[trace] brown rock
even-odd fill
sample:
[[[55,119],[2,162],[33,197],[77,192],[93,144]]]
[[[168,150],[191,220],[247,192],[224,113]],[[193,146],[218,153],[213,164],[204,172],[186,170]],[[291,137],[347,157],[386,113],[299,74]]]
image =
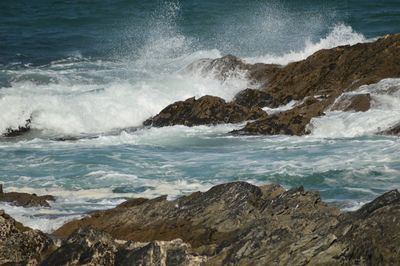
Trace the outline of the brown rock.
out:
[[[249,80],[254,84],[264,85],[278,70],[280,66],[272,64],[264,64],[260,63],[254,64],[248,64],[236,57],[232,55],[227,55],[221,58],[213,59],[202,59],[194,62],[187,67],[188,70],[194,71],[201,68],[201,74],[206,75],[212,74],[217,78],[221,80],[225,80],[229,77],[233,75],[237,75],[239,71],[243,71],[246,75]]]
[[[375,83],[385,78],[389,78],[400,77],[400,34],[389,35],[374,42],[357,44],[352,46],[343,46],[331,49],[318,51],[303,61],[292,63],[278,70],[276,74],[272,76],[264,90],[272,95],[274,102],[272,107],[276,107],[291,101],[288,99],[301,100],[307,96],[326,95],[339,95],[344,92],[356,89],[363,85]]]
[[[246,89],[242,91],[241,91],[237,94],[236,94],[234,99],[233,100],[234,103],[244,106],[248,108],[256,107],[260,107],[260,108],[268,106],[271,102],[273,97],[269,94],[263,91],[254,89]]]
[[[338,98],[335,102],[331,108],[332,111],[342,111],[349,112],[347,111],[361,112],[365,112],[369,110],[371,106],[371,100],[372,102],[371,95],[368,93],[364,94],[344,94],[339,97]]]
[[[290,110],[274,114],[247,124],[245,127],[239,130],[232,131],[233,134],[270,135],[301,135],[308,134],[307,126],[313,117],[324,115],[323,111],[330,105],[333,99],[318,100],[312,97],[309,97],[301,104]]]
[[[37,265],[48,252],[52,251],[54,245],[52,241],[44,234],[42,232],[25,227],[0,210],[0,265]]]
[[[24,193],[14,192],[10,192],[6,193],[2,192],[0,194],[0,202],[8,202],[16,206],[29,207],[36,207],[40,206],[45,207],[50,207],[48,201],[55,201],[55,200],[54,196],[48,195],[39,196],[35,194]]]
[[[213,125],[223,123],[237,123],[245,121],[257,119],[267,114],[259,108],[249,108],[233,103],[226,103],[222,98],[211,96],[204,96],[196,100],[194,97],[183,101],[176,102],[168,106],[157,115],[143,122],[145,126],[154,126],[159,127],[177,125],[193,126],[200,125]]]

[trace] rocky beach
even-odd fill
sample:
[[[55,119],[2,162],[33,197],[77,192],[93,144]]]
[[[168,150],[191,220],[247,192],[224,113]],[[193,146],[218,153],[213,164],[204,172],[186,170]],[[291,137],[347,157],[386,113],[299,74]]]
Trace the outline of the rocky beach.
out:
[[[2,211],[0,217],[0,264],[5,265],[400,265],[400,193],[396,189],[388,191],[354,211],[341,211],[335,204],[323,202],[318,191],[308,191],[301,187],[286,189],[278,184],[255,185],[245,182],[231,182],[214,186],[207,191],[191,193],[174,199],[167,199],[167,195],[154,198],[131,198],[114,208],[87,213],[83,218],[68,222],[51,233],[45,233],[25,226]],[[398,95],[400,86],[393,86],[381,91],[366,92],[361,89],[388,79],[400,78],[400,35],[388,35],[373,42],[336,47],[319,51],[303,60],[283,66],[268,64],[249,64],[231,55],[216,59],[202,59],[190,65],[186,69],[193,68],[193,64],[202,64],[202,70],[222,80],[231,72],[243,71],[254,86],[241,91],[230,101],[211,95],[171,103],[158,114],[146,120],[143,124],[144,128],[180,125],[188,126],[211,125],[246,122],[243,128],[231,131],[228,135],[295,135],[300,136],[310,134],[310,124],[313,119],[324,116],[327,111],[346,112],[367,112],[374,104],[374,94]],[[0,200],[18,206],[29,207],[40,206],[49,208],[57,197],[15,192],[5,192],[1,189]],[[9,128],[3,137],[20,136],[28,132],[34,120],[32,114],[26,125],[18,128]],[[399,125],[395,124],[389,128],[375,131],[377,135],[399,136]],[[267,110],[286,105],[293,101],[291,108],[272,113]]]

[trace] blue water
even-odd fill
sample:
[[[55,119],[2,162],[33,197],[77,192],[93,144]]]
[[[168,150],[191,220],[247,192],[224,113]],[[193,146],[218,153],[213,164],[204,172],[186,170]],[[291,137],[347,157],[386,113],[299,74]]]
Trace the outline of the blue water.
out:
[[[319,49],[368,41],[386,34],[400,32],[400,1],[217,1],[82,1],[4,1],[0,2],[0,133],[8,127],[16,127],[32,116],[33,133],[17,139],[0,139],[0,179],[6,189],[57,195],[58,199],[51,209],[24,209],[0,205],[27,225],[50,231],[65,221],[91,210],[112,207],[127,197],[138,196],[152,197],[167,193],[172,197],[208,188],[224,181],[243,180],[258,184],[279,183],[287,188],[302,185],[307,189],[319,190],[324,200],[332,202],[345,209],[354,208],[387,190],[400,187],[400,160],[398,156],[400,142],[398,138],[373,136],[370,123],[389,127],[398,116],[397,100],[380,99],[383,104],[365,115],[351,116],[333,114],[316,124],[315,134],[307,137],[233,137],[226,133],[242,125],[191,128],[179,127],[133,130],[146,119],[173,101],[209,94],[231,99],[235,93],[248,86],[247,81],[235,74],[226,83],[184,68],[201,57],[214,58],[230,53],[245,58],[248,62],[285,63],[303,59]],[[53,139],[61,137],[75,137],[79,140],[61,142]]]

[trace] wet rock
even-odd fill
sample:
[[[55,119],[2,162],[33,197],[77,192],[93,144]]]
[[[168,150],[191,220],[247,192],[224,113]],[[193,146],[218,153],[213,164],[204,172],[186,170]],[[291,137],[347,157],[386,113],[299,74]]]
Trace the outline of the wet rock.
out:
[[[16,192],[9,192],[7,193],[3,192],[3,189],[1,185],[0,194],[0,202],[7,202],[12,204],[16,206],[29,207],[50,207],[49,203],[47,202],[51,201],[55,201],[55,200],[54,196],[48,195],[39,196],[35,194],[24,193]]]
[[[250,108],[234,103],[226,103],[222,98],[211,96],[204,96],[196,100],[194,97],[186,100],[176,102],[168,106],[157,115],[143,122],[145,126],[153,126],[157,127],[177,125],[193,126],[200,125],[213,125],[223,123],[237,123],[245,121],[257,119],[267,114],[258,107]]]
[[[344,94],[339,97],[338,98],[335,102],[331,108],[332,111],[343,111],[347,112],[351,111],[358,112],[365,112],[369,110],[371,106],[371,100],[372,102],[371,95],[368,93],[364,94]]]
[[[281,112],[267,116],[267,117],[248,123],[244,128],[230,132],[233,134],[239,135],[243,134],[250,135],[304,135],[309,133],[307,127],[312,118],[324,115],[324,110],[332,103],[333,99],[331,98],[322,100],[318,100],[313,97],[309,97],[302,103],[287,111]]]
[[[30,117],[28,120],[27,118],[25,125],[23,126],[18,126],[18,128],[7,128],[5,133],[2,135],[5,137],[15,137],[20,136],[24,134],[29,132],[31,128],[31,123],[32,119]]]
[[[371,43],[362,43],[351,46],[342,46],[331,49],[321,50],[315,53],[306,59],[301,61],[292,63],[280,69],[270,78],[268,84],[263,89],[272,95],[274,101],[271,107],[276,107],[288,103],[290,99],[301,100],[308,96],[324,95],[336,97],[347,91],[351,91],[356,89],[363,85],[376,83],[385,78],[391,78],[400,77],[400,34],[396,34],[387,36]]]
[[[0,265],[37,265],[47,253],[53,250],[54,246],[53,242],[44,234],[42,232],[25,227],[0,210]]]
[[[246,107],[249,108],[256,107],[260,107],[260,108],[268,106],[271,102],[273,97],[269,94],[263,91],[254,89],[246,89],[242,91],[241,91],[237,94],[236,94],[234,100],[233,98],[233,102]]]
[[[393,126],[386,130],[379,132],[377,133],[380,135],[396,136],[400,136],[400,123],[398,124]]]
[[[254,64],[248,64],[239,58],[232,55],[227,55],[221,58],[213,59],[201,59],[190,64],[186,69],[190,71],[196,71],[200,70],[200,73],[205,76],[210,75],[210,74],[217,78],[221,80],[225,80],[230,77],[235,76],[241,77],[241,73],[252,82],[250,83],[263,85],[277,72],[280,66],[272,64],[264,64],[260,63]]]

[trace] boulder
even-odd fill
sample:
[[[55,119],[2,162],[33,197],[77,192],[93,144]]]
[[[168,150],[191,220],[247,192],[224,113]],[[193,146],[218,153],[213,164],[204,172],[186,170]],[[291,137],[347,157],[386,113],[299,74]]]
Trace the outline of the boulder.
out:
[[[222,98],[211,96],[204,96],[196,100],[194,97],[183,101],[178,101],[168,106],[157,115],[143,122],[145,126],[152,126],[159,127],[177,125],[193,126],[200,125],[213,125],[223,123],[237,123],[249,120],[257,119],[266,115],[267,114],[258,107],[250,108],[234,103],[227,103]]]
[[[29,207],[50,207],[49,203],[47,202],[51,201],[55,201],[55,200],[54,196],[48,195],[39,196],[35,194],[24,193],[16,192],[9,192],[7,193],[3,192],[3,187],[4,186],[0,185],[0,202],[7,202],[12,204],[16,206]]]
[[[53,250],[55,246],[52,240],[42,232],[28,228],[19,223],[6,214],[0,209],[0,265],[38,265],[45,255]]]
[[[351,111],[356,112],[365,112],[369,110],[371,106],[371,100],[372,102],[371,96],[368,92],[364,94],[344,94],[337,98],[337,99],[331,108],[331,111],[343,111],[347,112]]]

